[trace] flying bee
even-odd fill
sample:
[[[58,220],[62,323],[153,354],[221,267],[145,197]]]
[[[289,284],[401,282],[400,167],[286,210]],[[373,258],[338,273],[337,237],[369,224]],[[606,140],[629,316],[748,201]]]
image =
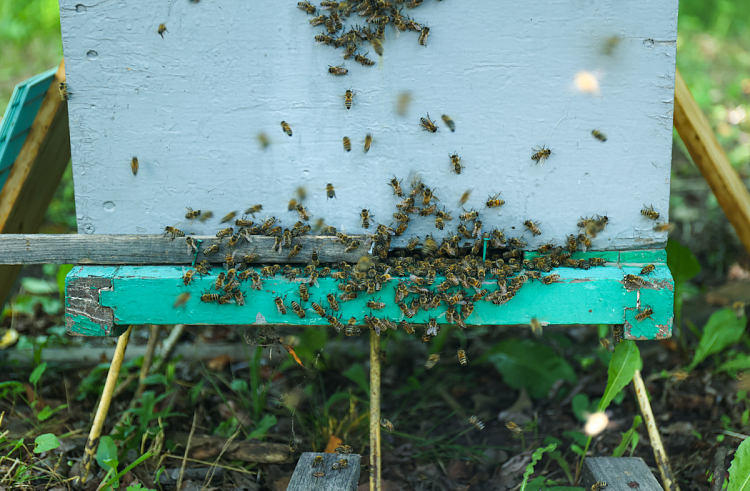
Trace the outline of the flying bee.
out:
[[[523,433],[523,429],[515,423],[513,422],[507,422],[505,426],[512,432],[517,435]]]
[[[391,178],[390,184],[393,188],[394,192],[394,195],[396,195],[400,197],[403,197],[403,191],[400,184],[402,180],[398,180],[395,175],[392,180]]]
[[[350,152],[351,150],[351,141],[348,136],[344,136],[343,139],[343,144],[345,151]]]
[[[364,66],[371,66],[376,65],[374,61],[369,59],[366,57],[367,53],[365,53],[365,55],[354,54],[354,59],[355,61],[360,63]]]
[[[531,158],[533,160],[538,164],[542,164],[543,165],[547,158],[549,158],[551,154],[551,150],[545,146],[540,147],[542,148],[538,147],[533,148],[534,152]]]
[[[173,307],[176,308],[183,306],[184,306],[191,297],[191,294],[188,292],[184,292],[177,296],[177,297],[174,303]]]
[[[351,107],[353,103],[353,95],[357,94],[350,89],[345,92],[345,106],[347,110],[351,109]]]
[[[310,4],[309,2],[305,1],[300,1],[302,2],[298,2],[298,8],[304,11],[309,14],[313,14],[313,16],[316,12],[316,7]]]
[[[483,430],[485,426],[483,422],[476,416],[473,415],[468,418],[468,422],[480,430]]]
[[[380,421],[381,426],[385,427],[390,433],[392,433],[394,428],[393,424],[388,420],[384,418]]]
[[[591,134],[598,140],[602,142],[606,142],[608,140],[607,139],[606,135],[601,132],[597,130],[592,130]]]
[[[282,297],[276,296],[278,297],[275,297],[274,301],[277,307],[278,311],[281,315],[286,315],[287,313],[287,307],[284,305]]]
[[[430,31],[429,27],[424,26],[426,27],[422,27],[420,34],[418,38],[418,41],[420,45],[427,46],[427,41]]]
[[[654,272],[655,270],[655,265],[653,264],[649,264],[645,266],[644,266],[639,274],[644,275],[648,275]]]
[[[323,457],[321,456],[317,456],[313,459],[312,465],[311,467],[313,468],[324,465],[323,464]]]
[[[331,184],[333,183],[328,183],[326,187],[326,191],[327,199],[334,198],[336,198],[335,190],[333,185]]]
[[[538,223],[532,222],[531,220],[527,220],[523,223],[527,229],[527,230],[531,231],[533,235],[541,235],[541,232],[538,227]]]
[[[379,38],[375,38],[374,37],[370,39],[370,42],[372,46],[375,51],[379,56],[383,56],[383,48],[382,43]]]
[[[364,145],[364,150],[366,154],[370,149],[372,142],[372,136],[369,132],[368,134],[367,132]]]
[[[195,270],[191,269],[187,271],[186,271],[182,279],[185,286],[189,285],[193,278],[194,273],[195,275]]]
[[[461,158],[455,153],[453,155],[449,155],[449,157],[451,161],[452,171],[460,175],[462,170],[465,166],[464,166],[459,162],[461,162]]]
[[[69,100],[68,85],[64,82],[60,82],[59,87],[59,91],[61,98],[61,100]],[[137,163],[137,158],[136,161]]]
[[[328,73],[336,76],[340,76],[347,75],[348,73],[348,69],[344,68],[342,63],[342,65],[336,66],[329,66],[328,69]]]
[[[449,129],[453,132],[455,131],[455,124],[453,120],[448,116],[444,114],[443,116],[442,114],[442,119],[443,121]]]
[[[462,195],[460,199],[459,200],[459,205],[463,206],[468,200],[470,197],[472,190],[466,190]]]
[[[430,355],[429,359],[425,362],[425,367],[428,369],[432,369],[438,362],[440,358],[440,354],[436,353],[431,355]]]
[[[493,196],[489,196],[486,202],[486,206],[489,208],[493,208],[501,206],[506,203],[505,202],[505,201],[501,199],[497,199],[500,193],[497,193],[497,194]]]
[[[644,204],[644,208],[640,211],[642,215],[654,220],[658,219],[660,215],[659,213],[654,211],[653,206],[653,205],[648,206],[647,208]]]
[[[224,216],[220,222],[221,223],[225,223],[230,222],[235,219],[235,218],[237,214],[236,210],[228,213]]]
[[[466,355],[465,350],[459,348],[457,352],[458,360],[459,358],[459,363],[463,366],[467,366],[468,362],[468,359]]]
[[[174,240],[176,236],[177,237],[184,237],[185,233],[178,229],[174,227],[168,226],[165,227],[165,232],[164,236],[172,234],[171,235],[172,239],[170,240]]]
[[[541,322],[535,317],[531,319],[530,324],[531,330],[535,337],[539,338],[541,337],[543,332],[543,328]]]
[[[654,314],[653,310],[649,307],[635,315],[635,319],[639,322],[642,321],[647,318],[652,318],[650,317]]]
[[[168,31],[165,25],[166,24],[160,24],[158,27],[157,33],[163,38],[164,38],[163,34]]]
[[[205,302],[216,302],[219,300],[220,296],[219,294],[207,294],[209,293],[201,295],[200,300],[200,301]]]
[[[360,223],[363,228],[368,229],[370,226],[370,221],[372,217],[368,209],[363,209],[360,214]]]
[[[210,219],[211,218],[213,218],[213,212],[209,211],[203,211],[199,220],[202,222],[204,222]]]
[[[137,175],[139,168],[139,163],[137,157],[133,157],[131,161],[131,170],[134,176]]]
[[[674,229],[674,225],[669,223],[662,223],[664,224],[659,224],[655,225],[653,230],[659,232],[669,232],[673,230]]]
[[[297,204],[296,209],[298,213],[300,219],[308,222],[312,215],[310,214],[302,204]]]
[[[423,128],[423,131],[428,131],[434,133],[436,132],[438,128],[430,118],[428,112],[426,118],[420,118],[420,126],[424,127]]]
[[[300,304],[295,301],[291,301],[291,305],[292,309],[299,318],[305,318],[305,311],[300,305]]]

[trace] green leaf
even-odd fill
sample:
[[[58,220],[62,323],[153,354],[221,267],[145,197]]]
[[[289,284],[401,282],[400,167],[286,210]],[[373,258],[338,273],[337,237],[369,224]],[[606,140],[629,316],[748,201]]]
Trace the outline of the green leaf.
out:
[[[589,401],[588,397],[584,394],[579,393],[572,399],[571,404],[574,415],[580,420],[578,421],[584,422],[587,420],[586,415],[589,411]]]
[[[25,291],[33,295],[44,295],[58,292],[56,286],[45,280],[32,277],[26,277],[21,280],[21,285]]]
[[[586,446],[588,440],[588,436],[581,432],[577,431],[563,431],[563,437],[569,438],[573,440],[577,444],[581,446]]]
[[[552,386],[559,378],[574,384],[577,380],[575,372],[571,366],[552,349],[539,343],[529,340],[510,339],[502,342],[491,349],[480,359],[485,359],[493,363],[502,375],[505,383],[515,389],[525,388],[532,398],[539,399],[546,396]]]
[[[99,445],[97,451],[96,458],[97,462],[102,469],[106,471],[112,470],[116,473],[117,461],[117,447],[112,437],[105,435],[100,438]],[[115,462],[114,466],[108,463]]]
[[[746,317],[738,318],[732,309],[723,309],[714,313],[709,319],[703,330],[703,334],[693,360],[686,370],[690,371],[694,368],[709,355],[720,352],[725,348],[738,342],[744,332],[747,321]]]
[[[50,433],[46,433],[38,436],[35,440],[35,444],[33,452],[38,454],[44,452],[57,448],[61,445],[58,439],[54,434]]]
[[[350,368],[343,372],[343,375],[357,384],[365,393],[369,398],[369,381],[367,375],[366,375],[362,366],[358,364],[353,364]]]
[[[553,451],[557,447],[557,443],[552,443],[547,446],[543,448],[537,448],[532,454],[531,461],[526,468],[521,486],[520,491],[525,491],[525,490],[529,476],[533,473],[535,465],[542,457],[545,452],[549,452]]]
[[[56,276],[56,281],[59,294],[60,292],[61,302],[64,298],[65,292],[65,279],[67,275],[72,269],[74,266],[71,264],[64,264],[59,266]]]
[[[47,366],[47,362],[44,362],[34,368],[34,369],[29,377],[29,381],[32,385],[36,385],[45,371]]]
[[[675,283],[683,283],[698,274],[702,270],[697,259],[692,253],[688,247],[683,246],[678,242],[674,240],[669,240],[666,247],[667,257],[667,264],[672,274]]]
[[[612,400],[632,379],[636,369],[641,370],[642,364],[639,351],[634,341],[624,340],[619,343],[616,348],[609,365],[607,386],[599,404],[599,411],[603,411],[607,409]]]
[[[159,384],[168,385],[165,375],[161,374],[150,374],[144,378],[143,383],[145,385],[155,385]]]
[[[249,440],[263,437],[269,429],[277,424],[277,419],[275,415],[266,414],[260,422],[256,424],[256,429],[248,435],[247,440]]]
[[[736,452],[729,469],[729,480],[726,491],[750,491],[750,439],[745,439],[740,444]]]
[[[40,421],[45,421],[51,417],[54,413],[52,409],[47,404],[37,415],[37,419]]]
[[[717,372],[722,372],[726,371],[733,375],[739,372],[745,371],[750,369],[750,356],[742,354],[734,359],[726,362],[722,364],[717,368]]]
[[[637,436],[636,430],[641,423],[642,419],[640,415],[635,415],[633,423],[630,429],[626,432],[622,433],[622,439],[620,444],[613,451],[613,457],[622,457],[629,444],[633,441],[635,435],[636,440],[638,435]]]
[[[148,488],[144,487],[139,483],[137,484],[131,485],[126,488],[126,491],[149,491],[149,489]]]

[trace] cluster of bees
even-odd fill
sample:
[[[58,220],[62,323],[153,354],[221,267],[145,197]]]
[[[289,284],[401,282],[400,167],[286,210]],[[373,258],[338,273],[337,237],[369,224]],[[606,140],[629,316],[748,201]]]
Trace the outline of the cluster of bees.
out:
[[[349,463],[346,456],[354,452],[350,445],[340,445],[334,450],[338,455],[343,457],[332,464],[331,469],[339,471],[349,468]],[[311,469],[322,468],[318,470],[314,470],[312,475],[317,479],[325,476],[325,471],[321,469],[323,468],[324,460],[322,456],[316,456],[313,460],[311,467],[313,468]]]

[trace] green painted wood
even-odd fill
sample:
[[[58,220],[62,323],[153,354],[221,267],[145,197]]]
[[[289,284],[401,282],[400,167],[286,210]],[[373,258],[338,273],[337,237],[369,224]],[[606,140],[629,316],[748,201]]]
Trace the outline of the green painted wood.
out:
[[[108,278],[112,283],[112,288],[99,291],[101,306],[112,310],[115,324],[208,324],[241,325],[283,324],[303,326],[329,325],[306,303],[301,302],[297,293],[299,284],[307,280],[300,278],[290,282],[280,276],[264,279],[262,291],[251,290],[245,283],[242,288],[246,295],[246,305],[205,303],[200,301],[200,294],[210,292],[217,276],[198,277],[187,287],[182,280],[185,268],[169,266],[84,266],[74,268],[68,275],[68,282],[77,279]],[[639,291],[628,291],[623,284],[623,274],[640,272],[640,266],[621,268],[611,262],[611,266],[584,269],[558,268],[553,271],[561,276],[561,282],[549,285],[534,281],[526,284],[510,302],[499,307],[484,301],[475,303],[475,311],[466,321],[467,325],[527,325],[533,316],[548,324],[622,324],[635,315],[639,300],[655,309],[653,319],[630,323],[625,337],[641,339],[654,339],[670,336],[673,307],[673,283],[668,269],[661,264],[649,278],[649,284]],[[391,281],[373,296],[360,295],[357,300],[339,304],[343,323],[355,316],[361,325],[363,316],[371,311],[364,306],[367,300],[382,299],[388,306],[374,314],[394,320],[402,320],[402,315],[393,302],[396,281]],[[318,284],[310,288],[310,301],[317,302],[329,310],[324,294],[331,292],[338,294],[337,281],[327,278],[318,280]],[[285,305],[289,306],[293,299],[306,307],[306,318],[299,318],[289,309],[286,315],[279,314],[274,303],[275,296],[286,296]],[[414,325],[427,323],[430,316],[438,316],[438,323],[445,323],[444,306],[429,312],[420,311],[411,321]],[[192,295],[184,306],[174,307],[175,299],[185,291]],[[71,331],[81,335],[92,335],[91,329],[78,329],[74,319],[69,325]],[[491,291],[497,288],[495,282],[488,279],[483,286]],[[588,257],[601,257],[601,253],[587,253]],[[439,276],[434,285],[442,282]],[[103,329],[99,335],[107,335]]]
[[[626,264],[637,263],[655,263],[666,264],[667,257],[665,249],[655,249],[653,250],[643,250],[621,251],[620,253],[620,263]]]

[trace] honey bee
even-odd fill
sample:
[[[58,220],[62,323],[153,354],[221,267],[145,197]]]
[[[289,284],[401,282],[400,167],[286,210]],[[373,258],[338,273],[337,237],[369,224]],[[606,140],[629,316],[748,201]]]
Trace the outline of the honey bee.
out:
[[[367,153],[370,149],[372,142],[372,135],[369,133],[368,132],[365,139],[364,148],[365,153]]]
[[[593,257],[588,260],[590,266],[597,266],[604,265],[607,261],[603,258],[601,258]]]
[[[367,307],[373,309],[377,310],[381,310],[385,308],[386,306],[387,305],[383,302],[379,301],[368,301],[366,304]]]
[[[443,116],[442,114],[442,119],[443,121],[450,130],[452,132],[456,131],[455,130],[455,124],[453,120],[448,116],[444,114]]]
[[[538,147],[533,148],[534,152],[531,158],[533,160],[538,164],[542,164],[543,165],[546,160],[551,154],[551,150],[545,146],[540,147],[542,148]]]
[[[333,75],[340,76],[347,75],[348,73],[348,69],[344,68],[342,63],[342,65],[336,66],[329,66],[328,69],[328,73]]]
[[[339,309],[339,305],[334,294],[330,293],[326,295],[326,298],[328,302],[331,309],[338,313]]]
[[[219,246],[218,244],[214,244],[203,250],[203,254],[207,256],[215,253],[219,251]]]
[[[377,38],[371,38],[370,41],[371,44],[376,53],[380,56],[383,56],[383,49],[382,42]]]
[[[309,290],[307,285],[303,283],[301,283],[298,288],[299,292],[299,295],[302,301],[309,301]]]
[[[394,176],[390,181],[390,185],[392,186],[394,191],[394,195],[396,195],[400,197],[403,197],[403,191],[400,184],[402,180],[398,180],[396,176]]]
[[[327,199],[334,198],[336,198],[335,190],[333,185],[331,184],[333,183],[328,183],[326,187],[326,191]]]
[[[533,235],[541,235],[541,232],[538,227],[538,223],[532,222],[531,220],[527,220],[523,223],[527,229],[527,230],[531,231]]]
[[[163,37],[164,32],[168,32],[167,28],[166,28],[165,24],[160,24],[158,27],[157,33],[163,38],[164,36]]]
[[[673,230],[674,229],[674,225],[669,223],[662,223],[664,224],[659,224],[655,225],[653,230],[659,232],[669,232]]]
[[[371,66],[376,65],[374,61],[369,59],[366,57],[367,53],[365,53],[365,55],[354,54],[354,59],[355,61],[360,63],[364,66]]]
[[[189,269],[191,270],[186,271],[182,279],[185,286],[189,285],[192,280],[195,273],[194,269]]]
[[[348,460],[346,459],[340,459],[340,460],[336,462],[332,465],[332,469],[335,470],[347,469],[348,467]]]
[[[356,93],[350,89],[345,92],[345,106],[348,110],[352,108],[351,107],[353,103],[353,97]]]
[[[392,433],[394,428],[393,424],[388,420],[384,418],[380,421],[381,426],[385,427],[390,433]]]
[[[298,213],[300,219],[308,222],[312,215],[308,212],[302,204],[297,204],[296,209]]]
[[[291,137],[292,135],[292,130],[288,123],[285,121],[281,121],[281,125],[282,129],[287,135]]]
[[[615,344],[617,344],[622,341],[624,332],[624,327],[622,324],[618,324],[613,326],[613,337]]]
[[[462,170],[465,166],[464,166],[459,162],[461,162],[461,158],[455,153],[453,155],[449,155],[449,157],[451,161],[452,171],[460,175]]]
[[[368,209],[363,209],[360,214],[360,223],[363,228],[368,229],[370,226],[370,221],[372,217]]]
[[[233,234],[230,238],[227,244],[229,248],[235,248],[238,243],[240,238],[240,234],[239,233],[237,234]]]
[[[191,294],[188,292],[184,292],[177,296],[177,297],[174,303],[174,308],[178,308],[179,307],[184,306],[191,297]]]
[[[204,222],[210,219],[211,218],[213,218],[213,212],[209,211],[204,211],[206,212],[202,212],[201,217],[199,218],[201,222]]]
[[[567,239],[568,241],[568,248],[570,252],[575,252],[577,249],[578,243],[577,236],[570,234]]]
[[[303,247],[301,244],[296,244],[289,253],[288,255],[288,259],[291,259],[297,256],[301,251]],[[280,236],[275,239],[280,240]]]
[[[315,312],[319,314],[322,318],[326,318],[327,317],[327,313],[326,313],[324,308],[319,304],[315,302],[311,302],[311,306]]]
[[[300,305],[300,304],[295,301],[291,301],[291,305],[292,309],[299,318],[305,318],[305,311]]]
[[[61,100],[69,100],[68,85],[64,82],[60,82],[59,87],[59,91],[61,98]],[[136,162],[137,164],[137,160],[136,158]]]
[[[468,422],[480,430],[483,430],[485,426],[483,422],[476,416],[473,415],[468,418]]]
[[[254,224],[254,222],[250,220],[247,220],[243,218],[244,219],[236,219],[234,223],[236,227],[247,228],[252,228]]]
[[[316,7],[310,4],[309,2],[305,1],[300,1],[302,2],[298,2],[298,8],[308,13],[309,14],[313,14],[313,16],[316,12]]]
[[[418,40],[419,44],[425,46],[427,45],[427,39],[429,35],[430,31],[429,27],[424,26],[426,27],[422,27]]]
[[[560,275],[556,274],[550,274],[550,275],[543,277],[542,282],[543,284],[548,285],[560,281]]]
[[[653,206],[653,205],[646,207],[644,204],[644,208],[640,211],[642,215],[654,220],[658,219],[660,215],[659,213],[654,211]]]
[[[608,339],[604,338],[600,338],[600,345],[605,349],[610,352],[614,352],[615,349],[609,341]]]
[[[221,290],[223,287],[224,281],[226,276],[224,272],[222,272],[217,276],[217,280],[215,282],[214,286],[216,290]]]
[[[513,422],[507,422],[505,426],[512,432],[515,434],[519,434],[523,433],[523,429]]]
[[[591,491],[600,491],[604,488],[608,486],[609,485],[605,482],[601,481],[599,482],[597,482],[591,486]]]
[[[469,221],[474,220],[478,218],[479,212],[472,210],[473,211],[463,213],[459,215],[459,219],[462,221]],[[467,236],[467,238],[472,238],[469,236]]]
[[[505,202],[505,201],[501,199],[497,199],[500,193],[497,193],[497,194],[493,196],[489,196],[486,202],[486,206],[489,208],[493,208],[501,206],[506,203]]]
[[[426,118],[420,118],[420,126],[424,127],[423,128],[423,131],[428,131],[434,133],[436,132],[438,128],[430,118],[428,112]]]
[[[634,285],[640,288],[645,286],[646,282],[644,279],[639,277],[639,276],[631,274],[626,274],[624,277],[624,281],[629,284]]]
[[[208,303],[211,302],[216,302],[219,300],[220,296],[219,294],[204,294],[200,296],[200,301]]]
[[[654,312],[651,308],[647,308],[644,310],[639,312],[635,317],[636,321],[640,322],[647,318],[651,318]]]
[[[590,239],[584,234],[579,234],[577,237],[577,241],[586,248],[590,248],[592,244]]]
[[[467,366],[468,364],[468,359],[466,355],[465,350],[459,348],[457,352],[458,360],[459,358],[459,363],[463,366]]]
[[[313,459],[312,465],[311,467],[313,468],[324,465],[323,464],[323,457],[321,456],[317,456]]]
[[[351,446],[347,445],[339,445],[334,451],[338,454],[349,454],[353,453],[353,450]]]
[[[270,140],[268,136],[263,132],[259,132],[256,136],[258,143],[261,147],[263,149],[267,149],[270,145]]]
[[[137,175],[139,168],[139,162],[137,157],[133,157],[131,161],[131,170],[134,176]]]
[[[597,130],[592,130],[591,134],[598,140],[602,142],[606,142],[607,138],[604,134]]]
[[[331,37],[325,34],[319,34],[314,37],[315,41],[321,44],[330,45],[334,43],[334,39]],[[325,19],[325,16],[321,16],[324,17]]]
[[[441,217],[437,216],[436,215],[435,223],[435,227],[440,230],[443,230],[444,228],[444,221]],[[437,205],[432,205],[435,206]]]
[[[344,136],[343,139],[343,144],[345,151],[350,152],[351,150],[351,141],[348,136]]]
[[[543,330],[541,322],[536,318],[535,317],[531,319],[530,324],[531,330],[535,337],[539,338],[542,336]]]
[[[316,26],[325,24],[327,18],[326,15],[318,15],[320,16],[313,17],[309,22],[312,26]]]
[[[645,266],[644,266],[639,274],[644,275],[648,275],[654,272],[655,270],[655,265],[653,264],[649,264]]]
[[[221,240],[225,237],[232,236],[234,232],[233,228],[229,227],[222,230],[216,233],[216,237]]]
[[[282,315],[286,315],[287,313],[287,307],[284,305],[282,297],[276,296],[278,297],[275,297],[274,301],[277,307],[278,312]]]
[[[432,369],[438,362],[440,358],[440,354],[436,353],[431,355],[430,355],[429,359],[425,362],[425,367],[428,369]]]
[[[171,235],[172,239],[170,240],[174,240],[176,236],[177,237],[184,237],[185,233],[178,229],[174,227],[168,226],[165,227],[165,232],[164,236],[172,234]]]
[[[224,216],[220,222],[221,223],[225,223],[230,222],[236,218],[237,213],[236,211],[232,211]]]
[[[518,249],[522,249],[526,247],[526,242],[520,239],[516,238],[512,238],[508,240],[510,245],[511,246]]]

